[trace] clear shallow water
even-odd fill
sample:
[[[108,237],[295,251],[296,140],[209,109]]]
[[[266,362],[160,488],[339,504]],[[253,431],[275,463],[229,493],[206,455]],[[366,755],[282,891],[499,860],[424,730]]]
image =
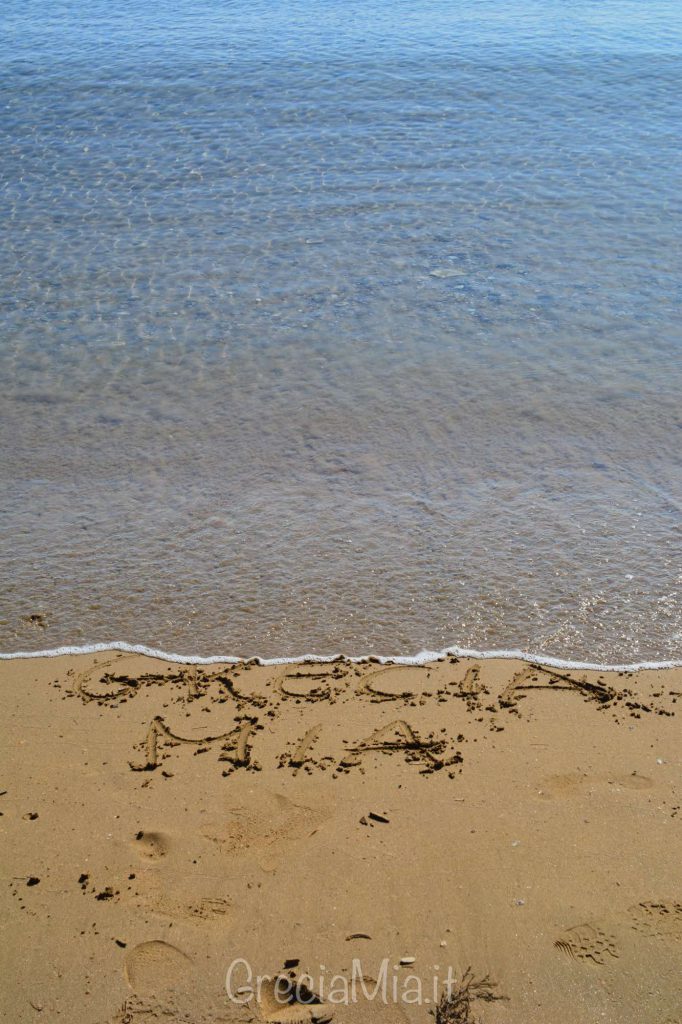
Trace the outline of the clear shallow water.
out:
[[[565,3],[553,0],[395,2],[203,3],[20,3],[8,0],[0,49],[0,211],[6,240],[0,254],[1,494],[0,649],[6,651],[118,639],[200,654],[403,653],[445,647],[518,648],[582,660],[620,662],[682,656],[682,337],[680,329],[682,14],[676,0]]]

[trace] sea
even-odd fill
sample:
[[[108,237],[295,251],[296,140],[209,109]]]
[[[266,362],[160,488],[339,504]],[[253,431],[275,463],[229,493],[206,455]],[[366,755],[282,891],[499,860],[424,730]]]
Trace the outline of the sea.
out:
[[[0,648],[4,654],[123,642],[192,657],[411,656],[442,650],[507,651],[601,665],[680,661],[682,648],[682,6],[677,0],[116,0],[3,0],[0,23]]]

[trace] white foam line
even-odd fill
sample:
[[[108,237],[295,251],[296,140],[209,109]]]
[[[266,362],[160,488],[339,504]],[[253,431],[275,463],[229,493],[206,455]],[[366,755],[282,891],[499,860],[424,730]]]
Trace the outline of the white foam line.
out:
[[[682,667],[682,660],[648,661],[614,664],[561,659],[546,655],[515,650],[494,650],[482,651],[454,646],[438,651],[424,650],[412,656],[382,656],[370,655],[349,657],[352,662],[362,662],[371,656],[383,664],[389,662],[402,665],[419,665],[449,655],[465,658],[488,659],[515,659],[563,669],[610,671],[631,671],[676,668]],[[0,660],[55,657],[65,655],[76,655],[118,651],[133,654],[139,654],[175,663],[205,665],[220,663],[238,663],[249,659],[226,655],[219,655],[207,657],[171,653],[139,644],[130,644],[122,641],[77,646],[65,646],[39,651],[23,651],[0,654]],[[325,656],[307,654],[299,657],[285,658],[256,658],[261,665],[299,664],[304,662],[329,663],[339,656]]]

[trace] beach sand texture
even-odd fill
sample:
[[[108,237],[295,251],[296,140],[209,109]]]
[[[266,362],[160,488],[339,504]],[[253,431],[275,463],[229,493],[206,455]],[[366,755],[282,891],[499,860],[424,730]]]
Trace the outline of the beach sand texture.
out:
[[[618,672],[561,670],[510,660],[441,659],[418,667],[349,662],[189,666],[118,652],[9,661],[0,665],[4,701],[1,786],[3,1019],[11,1022],[67,1021],[71,1024],[127,1024],[271,1021],[414,1022],[432,1020],[434,977],[489,976],[496,999],[472,999],[468,1020],[496,1024],[678,1024],[682,1019],[682,733],[679,715],[682,669]],[[399,995],[409,974],[422,981],[422,1004],[362,999],[351,1005],[277,1008],[266,994],[241,1006],[228,1000],[224,975],[235,958],[245,958],[256,973],[309,972],[321,996],[334,975],[348,978],[357,959],[366,978],[376,978],[385,957]]]

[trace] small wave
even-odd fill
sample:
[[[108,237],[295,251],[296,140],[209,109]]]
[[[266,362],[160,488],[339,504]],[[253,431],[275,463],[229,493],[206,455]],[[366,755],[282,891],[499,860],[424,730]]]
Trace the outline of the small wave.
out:
[[[682,660],[645,661],[619,664],[614,664],[563,659],[539,653],[526,652],[516,649],[483,651],[465,648],[454,645],[439,651],[423,650],[413,655],[383,656],[373,655],[345,656],[354,662],[362,662],[371,657],[383,664],[420,665],[448,655],[465,658],[488,659],[511,659],[543,664],[550,667],[565,669],[609,671],[629,671],[663,669],[682,667]],[[74,646],[66,646],[36,651],[0,652],[0,660],[55,657],[65,655],[91,654],[112,651],[144,655],[175,663],[200,665],[236,663],[253,659],[227,655],[202,656],[171,653],[141,644],[132,644],[122,641]],[[298,664],[307,662],[326,663],[333,661],[341,655],[324,656],[313,654],[305,654],[297,657],[281,658],[254,658],[262,665]]]

